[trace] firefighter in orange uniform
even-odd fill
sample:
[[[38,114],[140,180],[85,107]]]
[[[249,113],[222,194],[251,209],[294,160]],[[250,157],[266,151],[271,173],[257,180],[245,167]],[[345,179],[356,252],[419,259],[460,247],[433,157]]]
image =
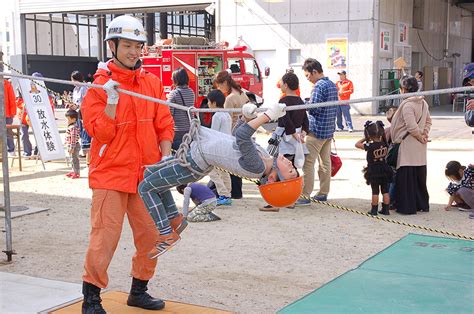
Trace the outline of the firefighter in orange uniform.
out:
[[[342,104],[337,106],[336,122],[337,130],[341,132],[344,128],[343,123],[343,118],[344,118],[347,130],[352,133],[354,129],[353,126],[350,113],[350,108],[351,108],[349,103],[346,104]],[[354,89],[352,81],[348,80],[346,76],[347,74],[345,70],[338,72],[340,79],[336,84],[338,91],[338,96],[340,101],[345,100],[350,100],[350,96],[354,91]]]
[[[141,68],[140,53],[147,36],[140,21],[130,16],[122,15],[111,21],[107,30],[106,40],[114,58],[106,63],[99,63],[94,83],[104,85],[104,90],[89,89],[84,99],[81,110],[83,115],[84,126],[92,138],[89,174],[89,185],[93,192],[92,200],[90,241],[85,260],[85,272],[83,276],[83,300],[82,313],[106,313],[101,305],[100,290],[108,285],[107,269],[113,256],[119,241],[125,214],[126,213],[133,233],[136,252],[132,261],[132,287],[127,301],[127,305],[152,310],[162,309],[165,305],[162,300],[152,297],[146,292],[148,281],[154,275],[157,259],[148,259],[147,254],[153,248],[158,235],[154,224],[137,191],[137,186],[143,175],[143,166],[153,164],[170,155],[174,132],[174,123],[168,107],[160,104],[118,93],[116,87],[161,99],[165,99],[162,83],[157,77]]]

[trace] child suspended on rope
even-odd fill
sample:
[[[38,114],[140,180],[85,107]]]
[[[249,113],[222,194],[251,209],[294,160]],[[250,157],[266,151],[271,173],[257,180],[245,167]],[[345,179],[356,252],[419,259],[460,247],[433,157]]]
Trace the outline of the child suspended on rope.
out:
[[[155,249],[149,254],[149,258],[155,258],[164,253],[180,240],[180,234],[187,224],[185,217],[179,213],[170,190],[173,187],[198,181],[205,176],[215,167],[227,170],[234,174],[251,179],[259,179],[262,185],[260,190],[266,202],[275,203],[283,202],[291,204],[295,202],[302,190],[302,181],[297,170],[290,161],[281,155],[275,158],[269,155],[267,151],[253,142],[252,137],[257,128],[271,120],[275,120],[285,115],[285,105],[280,103],[268,106],[267,110],[263,113],[256,114],[257,108],[254,104],[245,104],[242,109],[244,116],[239,119],[234,131],[234,136],[224,134],[208,128],[199,126],[199,122],[195,118],[191,123],[190,133],[185,136],[175,158],[161,162],[147,168],[144,172],[144,178],[139,186],[138,191],[155,223],[159,233]]]

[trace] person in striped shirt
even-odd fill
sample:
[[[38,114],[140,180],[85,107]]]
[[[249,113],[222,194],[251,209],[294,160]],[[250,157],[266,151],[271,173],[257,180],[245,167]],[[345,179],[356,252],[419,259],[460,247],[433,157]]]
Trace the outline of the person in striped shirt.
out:
[[[77,123],[78,117],[78,112],[70,109],[66,113],[65,115],[67,119],[68,125],[66,133],[66,137],[65,141],[67,146],[67,150],[69,154],[72,161],[72,172],[65,175],[73,179],[76,179],[80,177],[80,170],[79,153],[81,146],[79,142],[80,136],[80,129]]]
[[[188,107],[193,107],[195,104],[195,95],[192,89],[188,86],[189,82],[189,76],[184,68],[178,68],[173,72],[172,76],[173,84],[177,87],[167,96],[170,102]],[[174,120],[174,129],[175,133],[172,145],[172,149],[177,150],[182,141],[184,135],[189,132],[190,124],[187,112],[186,111],[173,108],[169,108]]]

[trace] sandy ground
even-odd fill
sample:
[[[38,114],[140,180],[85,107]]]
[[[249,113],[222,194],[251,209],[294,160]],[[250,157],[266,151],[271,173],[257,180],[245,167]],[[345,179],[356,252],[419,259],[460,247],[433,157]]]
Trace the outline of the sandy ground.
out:
[[[277,213],[262,213],[256,209],[264,204],[254,184],[247,181],[244,185],[244,199],[234,201],[233,205],[220,208],[215,212],[224,219],[218,222],[191,224],[182,235],[183,239],[175,248],[160,259],[155,277],[150,283],[151,293],[162,298],[231,310],[240,313],[272,313],[358,265],[365,260],[409,233],[433,234],[418,230],[384,222],[321,205],[292,209],[283,209]],[[13,247],[17,254],[13,258],[13,262],[0,264],[0,271],[16,273],[51,279],[80,283],[83,270],[83,261],[88,241],[90,200],[91,196],[86,177],[87,169],[83,169],[83,178],[72,180],[64,176],[69,170],[64,162],[51,162],[46,164],[46,171],[34,161],[25,161],[24,172],[19,172],[17,166],[11,168],[11,204],[51,208],[46,212],[13,219]],[[468,219],[468,213],[455,210],[447,212],[443,209],[447,197],[443,190],[448,183],[443,173],[446,162],[454,158],[462,163],[474,162],[469,129],[463,125],[461,118],[453,118],[447,121],[441,119],[435,120],[433,129],[438,132],[429,145],[428,175],[431,211],[413,216],[404,216],[394,213],[389,218],[474,236],[473,221]],[[369,208],[371,192],[363,180],[361,170],[365,162],[365,153],[352,147],[360,134],[337,133],[338,152],[344,163],[341,170],[331,183],[330,202],[367,212]],[[109,289],[128,291],[130,282],[129,271],[134,250],[130,227],[125,222],[122,238],[109,269],[110,280]],[[1,237],[0,246],[5,249],[5,237]],[[264,141],[264,136],[259,134],[258,141]],[[441,132],[447,126],[451,132]],[[182,199],[176,195],[179,205]]]

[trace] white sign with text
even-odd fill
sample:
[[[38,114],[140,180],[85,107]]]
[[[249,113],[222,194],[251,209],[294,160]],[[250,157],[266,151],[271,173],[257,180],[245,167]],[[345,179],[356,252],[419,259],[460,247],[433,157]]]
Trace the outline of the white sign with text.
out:
[[[18,81],[27,112],[30,119],[32,128],[34,133],[40,155],[43,161],[65,159],[65,153],[48,95],[46,89],[33,81],[28,79],[18,79]]]

